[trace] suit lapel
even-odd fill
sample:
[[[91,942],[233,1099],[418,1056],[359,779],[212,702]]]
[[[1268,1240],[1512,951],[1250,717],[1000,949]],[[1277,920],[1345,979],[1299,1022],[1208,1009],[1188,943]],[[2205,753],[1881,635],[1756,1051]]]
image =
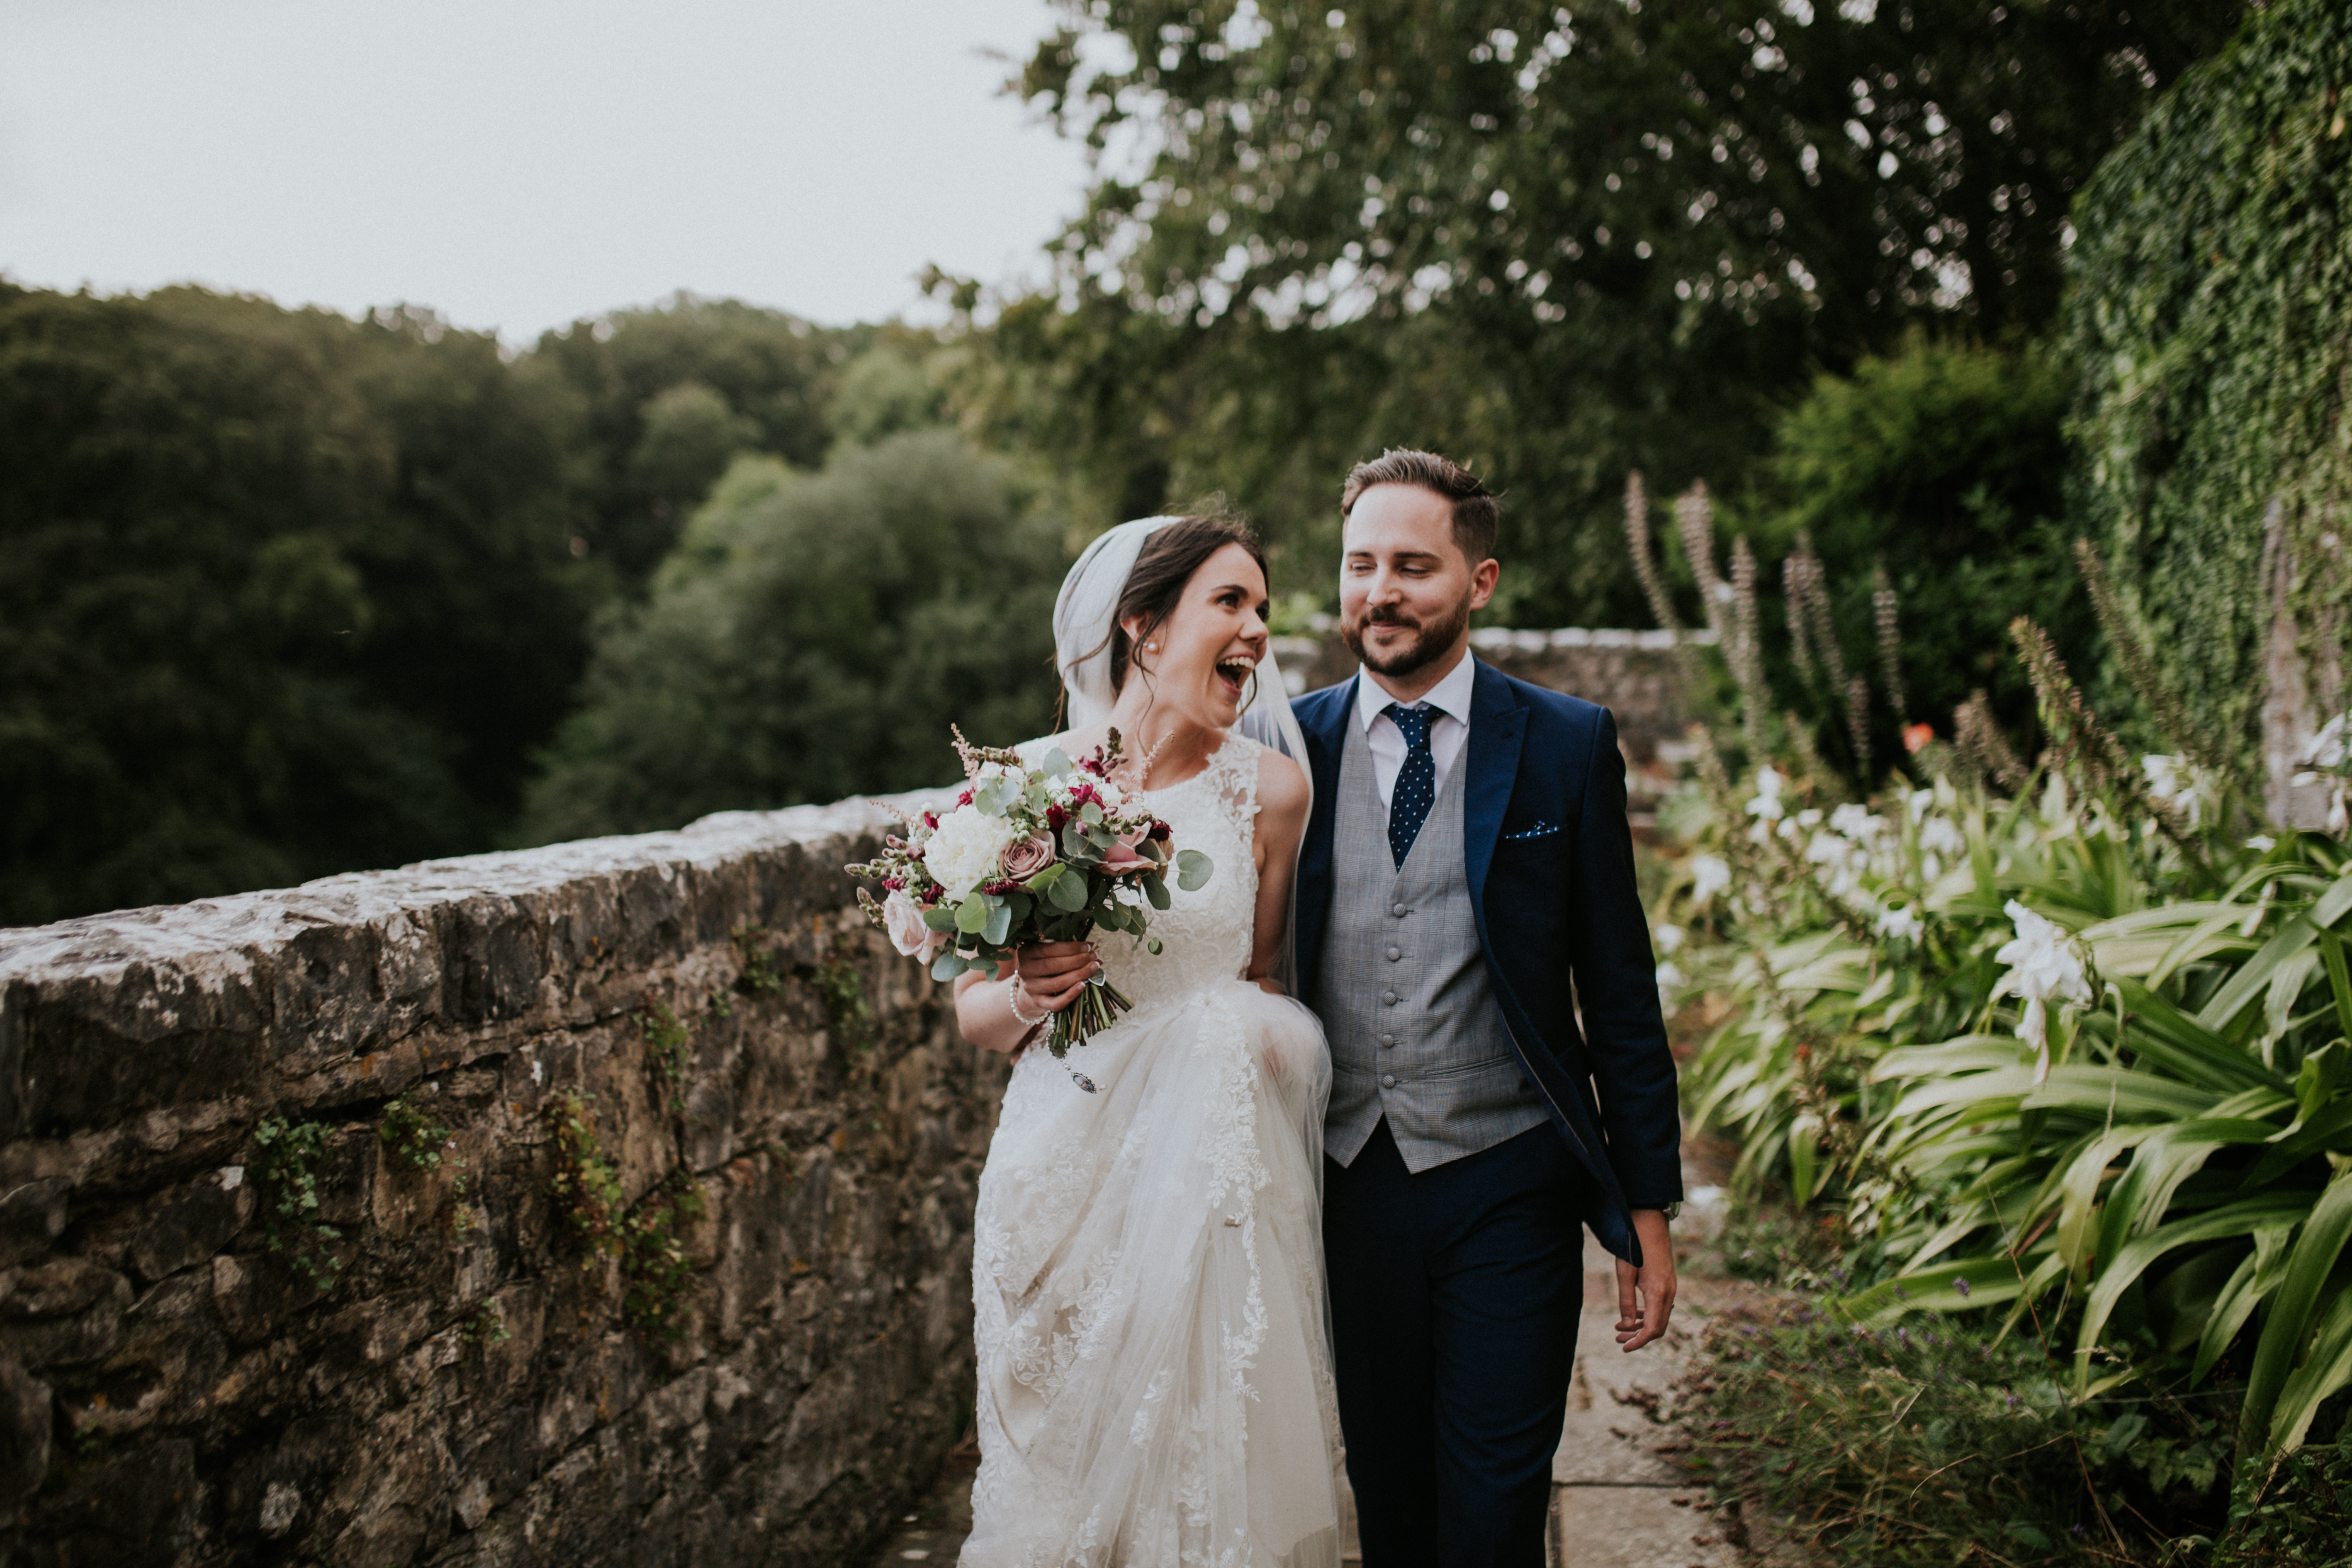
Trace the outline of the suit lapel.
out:
[[[1524,734],[1526,710],[1503,675],[1479,660],[1473,689],[1473,714],[1468,739],[1465,806],[1465,865],[1474,908],[1483,909],[1484,886],[1514,785]]]
[[[1307,745],[1307,763],[1314,794],[1312,814],[1301,851],[1297,886],[1294,896],[1297,992],[1303,999],[1309,996],[1319,964],[1321,942],[1327,928],[1333,884],[1332,858],[1336,816],[1336,798],[1346,726],[1355,711],[1358,677],[1302,705],[1298,716]]]

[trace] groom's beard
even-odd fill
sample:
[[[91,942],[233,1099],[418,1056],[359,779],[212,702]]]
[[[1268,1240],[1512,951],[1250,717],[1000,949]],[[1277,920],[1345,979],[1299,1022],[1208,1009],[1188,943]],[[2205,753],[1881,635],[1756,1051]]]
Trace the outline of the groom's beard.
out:
[[[1391,677],[1407,676],[1425,667],[1450,650],[1465,631],[1470,613],[1470,595],[1465,594],[1449,611],[1434,621],[1418,621],[1393,605],[1376,607],[1358,620],[1343,621],[1341,630],[1346,645],[1361,664],[1376,673]],[[1370,647],[1364,635],[1366,626],[1392,626],[1414,628],[1418,635],[1390,646],[1385,652]]]

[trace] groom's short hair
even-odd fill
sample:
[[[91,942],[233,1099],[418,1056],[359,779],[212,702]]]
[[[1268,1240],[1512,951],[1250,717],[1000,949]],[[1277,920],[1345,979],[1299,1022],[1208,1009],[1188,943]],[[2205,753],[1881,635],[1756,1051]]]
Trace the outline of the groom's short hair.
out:
[[[1368,489],[1383,484],[1412,484],[1428,490],[1451,502],[1454,539],[1473,567],[1494,555],[1499,514],[1498,496],[1468,470],[1440,455],[1423,450],[1386,449],[1379,458],[1354,465],[1344,482],[1341,502],[1343,519],[1349,514],[1358,498]]]

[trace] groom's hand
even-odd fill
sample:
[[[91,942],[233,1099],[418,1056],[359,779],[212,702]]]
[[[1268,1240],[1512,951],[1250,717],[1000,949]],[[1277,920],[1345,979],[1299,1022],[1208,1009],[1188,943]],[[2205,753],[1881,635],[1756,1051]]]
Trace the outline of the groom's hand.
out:
[[[1664,1335],[1676,1292],[1675,1265],[1665,1213],[1655,1209],[1633,1210],[1633,1220],[1644,1262],[1637,1268],[1622,1259],[1615,1260],[1620,1310],[1615,1336],[1622,1351],[1632,1352]]]
[[[1065,1009],[1076,998],[1079,987],[1102,966],[1088,943],[1070,942],[1035,944],[1020,949],[1015,956],[1018,976],[1029,1009],[1041,1008],[1055,1012]]]

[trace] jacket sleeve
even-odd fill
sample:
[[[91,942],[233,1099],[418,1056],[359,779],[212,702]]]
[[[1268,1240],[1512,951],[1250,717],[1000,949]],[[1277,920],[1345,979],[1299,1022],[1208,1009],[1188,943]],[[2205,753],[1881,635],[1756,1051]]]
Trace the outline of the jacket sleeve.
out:
[[[1658,1208],[1682,1196],[1676,1073],[1664,1030],[1647,917],[1640,900],[1626,804],[1625,769],[1612,715],[1603,709],[1594,730],[1579,832],[1578,874],[1570,889],[1570,965],[1610,1159],[1631,1208]]]

